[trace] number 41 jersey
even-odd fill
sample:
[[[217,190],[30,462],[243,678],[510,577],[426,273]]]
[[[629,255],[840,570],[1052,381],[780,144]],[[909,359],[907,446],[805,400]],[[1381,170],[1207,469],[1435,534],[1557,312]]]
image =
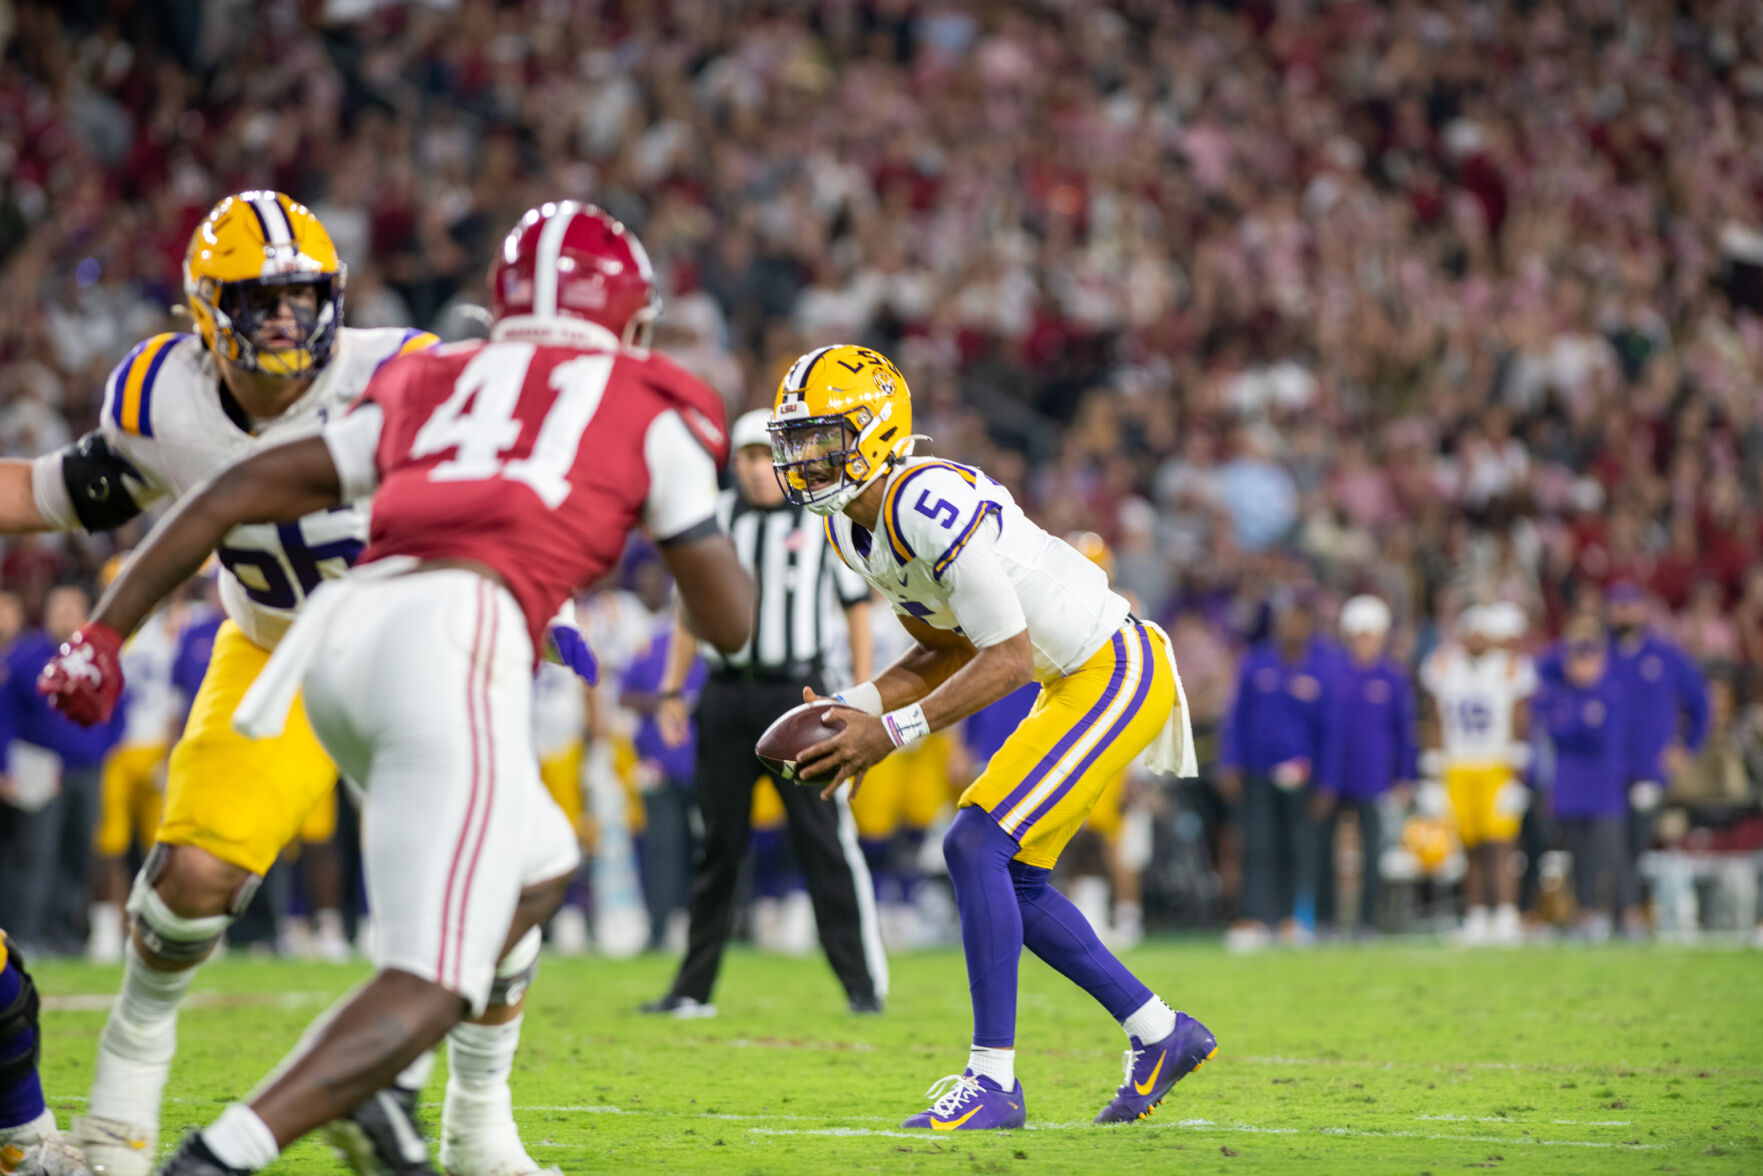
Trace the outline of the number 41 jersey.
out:
[[[566,599],[616,566],[632,529],[645,525],[656,542],[686,541],[716,532],[717,471],[729,456],[721,398],[681,368],[648,351],[612,346],[599,350],[512,341],[449,345],[396,361],[376,377],[358,408],[324,431],[347,498],[373,493],[371,536],[362,564],[390,557],[476,561],[499,573],[523,609],[536,650],[545,625]]]
[[[343,328],[329,362],[298,401],[272,421],[250,422],[225,390],[213,358],[194,334],[162,334],[142,342],[118,365],[107,381],[100,425],[112,448],[140,474],[133,494],[139,506],[174,498],[258,449],[318,433],[327,418],[341,415],[360,395],[377,369],[389,359],[437,344],[437,337],[418,330]],[[267,650],[277,644],[306,596],[324,579],[341,575],[361,549],[368,529],[364,510],[347,507],[279,525],[250,525],[234,528],[216,553],[226,572],[220,583],[224,610],[250,640]]]

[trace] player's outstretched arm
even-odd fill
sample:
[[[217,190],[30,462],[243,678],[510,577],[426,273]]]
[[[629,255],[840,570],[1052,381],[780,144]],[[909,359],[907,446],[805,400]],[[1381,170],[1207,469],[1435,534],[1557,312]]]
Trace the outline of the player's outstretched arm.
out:
[[[124,635],[131,633],[162,599],[192,576],[233,527],[246,523],[292,522],[310,513],[338,506],[343,502],[339,476],[329,448],[322,437],[311,437],[267,449],[223,471],[180,501],[153,532],[102,598],[91,620]]]
[[[724,653],[734,653],[745,645],[751,629],[755,605],[753,581],[741,564],[731,540],[717,528],[701,534],[696,526],[677,539],[659,541],[658,548],[678,587],[681,599],[681,615],[692,632]]]
[[[24,459],[0,459],[0,533],[15,534],[49,529],[50,525],[43,517],[36,503],[33,488],[32,462]]]

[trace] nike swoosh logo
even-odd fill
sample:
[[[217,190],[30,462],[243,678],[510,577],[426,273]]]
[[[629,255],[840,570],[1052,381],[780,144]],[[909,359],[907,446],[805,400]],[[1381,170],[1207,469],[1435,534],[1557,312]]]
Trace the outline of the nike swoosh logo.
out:
[[[1135,1090],[1142,1096],[1148,1096],[1155,1085],[1163,1063],[1167,1057],[1166,1050],[1160,1057],[1150,1076],[1144,1083],[1134,1083]]]
[[[976,1107],[960,1118],[945,1122],[936,1120],[933,1116],[931,1123],[933,1130],[945,1131],[959,1128],[979,1112],[980,1107]]]

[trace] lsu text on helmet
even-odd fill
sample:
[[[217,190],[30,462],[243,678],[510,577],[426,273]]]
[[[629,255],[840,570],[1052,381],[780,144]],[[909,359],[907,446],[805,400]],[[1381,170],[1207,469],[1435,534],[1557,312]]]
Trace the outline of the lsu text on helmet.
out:
[[[649,258],[639,239],[616,219],[595,206],[567,200],[547,203],[528,211],[507,235],[489,273],[494,338],[600,346],[619,343],[646,348],[660,304]]]
[[[208,350],[237,367],[275,377],[298,378],[313,375],[329,361],[342,319],[346,271],[326,230],[310,210],[282,193],[264,190],[243,192],[221,200],[195,229],[186,253],[184,279],[187,307]]]
[[[894,462],[910,455],[915,438],[911,431],[911,399],[905,378],[890,360],[869,348],[845,344],[823,347],[802,356],[790,367],[777,391],[770,425],[774,470],[788,500],[825,516],[840,511]]]

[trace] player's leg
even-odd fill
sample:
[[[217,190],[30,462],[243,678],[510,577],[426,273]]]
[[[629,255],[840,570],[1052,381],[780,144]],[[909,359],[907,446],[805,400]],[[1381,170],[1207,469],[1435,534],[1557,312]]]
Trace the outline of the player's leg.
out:
[[[530,780],[527,831],[522,840],[523,885],[508,946],[498,963],[487,1006],[481,1014],[456,1026],[448,1035],[449,1073],[442,1120],[441,1167],[453,1176],[514,1176],[539,1170],[522,1145],[514,1119],[510,1076],[521,1033],[525,998],[538,972],[540,928],[561,905],[581,857],[574,826],[535,776]],[[523,765],[518,760],[508,764],[508,777],[514,780]],[[517,716],[510,716],[509,736],[516,737],[523,728],[512,725]]]
[[[231,729],[231,714],[270,656],[227,621],[218,632],[209,669],[197,693],[185,731],[168,764],[164,819],[146,863],[132,885],[126,909],[131,923],[122,988],[101,1034],[88,1113],[74,1122],[75,1137],[97,1171],[109,1176],[146,1176],[156,1149],[159,1108],[175,1048],[177,1011],[198,967],[220,940],[317,797],[334,782],[335,772],[297,703],[280,737],[251,741]]]
[[[533,794],[538,788],[525,721],[530,703],[530,643],[513,598],[480,577],[462,571],[428,573],[356,585],[319,640],[306,679],[312,718],[343,772],[365,782],[364,856],[370,900],[380,919],[375,977],[317,1027],[248,1105],[232,1105],[209,1129],[188,1138],[166,1173],[249,1172],[266,1167],[291,1142],[373,1097],[466,1015],[484,1011],[519,908]]]
[[[845,990],[852,1012],[880,1012],[888,991],[889,975],[871,876],[859,843],[857,828],[844,793],[823,800],[815,789],[784,784],[780,791],[792,847],[806,879],[819,937],[829,962]]]
[[[1485,942],[1491,933],[1491,920],[1487,903],[1488,875],[1484,845],[1483,816],[1489,802],[1484,797],[1484,775],[1475,764],[1448,764],[1444,772],[1444,783],[1465,856],[1466,866],[1462,889],[1465,911],[1459,934],[1460,940],[1471,945]]]
[[[40,998],[22,959],[0,931],[0,1172],[12,1176],[91,1176],[81,1154],[57,1129],[53,1113],[46,1107],[38,1072],[42,1040],[38,1017]]]
[[[341,910],[343,885],[341,856],[335,843],[338,797],[334,786],[320,796],[303,819],[298,834],[300,845],[299,866],[313,914],[313,948],[318,957],[333,962],[344,962],[350,957],[350,946],[344,932]]]
[[[116,749],[105,761],[102,778],[100,816],[93,840],[93,872],[92,901],[88,910],[88,940],[85,957],[92,963],[108,964],[122,961],[126,925],[122,909],[130,886],[125,861],[136,831],[137,813],[142,810],[141,792],[153,792],[151,774],[168,750],[164,745],[136,745]],[[142,844],[151,844],[154,829],[146,829]]]
[[[1048,882],[1051,870],[1070,838],[1083,824],[1108,782],[1124,771],[1160,733],[1176,703],[1175,682],[1155,633],[1132,625],[1118,637],[1112,659],[1094,667],[1108,673],[1108,684],[1098,695],[1088,683],[1076,682],[1069,698],[1059,698],[1060,682],[1042,690],[1060,704],[1095,700],[1067,737],[1052,745],[1052,766],[1034,787],[1016,790],[992,812],[1005,812],[1005,826],[1016,828],[1022,847],[1009,867],[1021,911],[1024,946],[1098,1000],[1128,1036],[1124,1081],[1113,1100],[1097,1117],[1097,1123],[1127,1122],[1150,1115],[1175,1083],[1216,1052],[1216,1041],[1202,1023],[1171,1008],[1102,944],[1089,920]]]
[[[715,1013],[710,1000],[732,925],[736,884],[750,838],[753,783],[757,775],[757,764],[743,749],[753,746],[752,723],[745,718],[739,686],[712,679],[703,690],[697,715],[698,731],[694,785],[703,831],[692,883],[687,951],[668,994],[644,1006],[645,1011],[687,1016]]]

